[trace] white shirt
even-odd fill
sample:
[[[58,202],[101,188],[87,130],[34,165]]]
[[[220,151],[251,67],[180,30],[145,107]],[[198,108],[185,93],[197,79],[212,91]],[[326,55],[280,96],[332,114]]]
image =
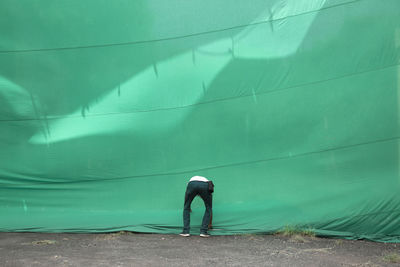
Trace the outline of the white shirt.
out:
[[[204,177],[200,176],[193,176],[189,181],[189,182],[193,181],[197,181],[208,182],[209,180]]]

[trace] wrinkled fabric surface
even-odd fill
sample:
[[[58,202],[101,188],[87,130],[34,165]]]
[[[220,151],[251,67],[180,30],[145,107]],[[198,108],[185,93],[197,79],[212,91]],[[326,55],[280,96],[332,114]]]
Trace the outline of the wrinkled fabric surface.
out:
[[[161,233],[177,233],[181,232],[183,201],[187,181],[196,174],[213,180],[215,187],[213,203],[213,234],[270,233],[286,227],[311,229],[320,235],[393,242],[400,242],[399,109],[400,69],[400,0],[248,0],[229,1],[193,0],[89,1],[69,0],[1,0],[0,5],[0,231],[75,232],[105,232],[122,230]],[[200,199],[192,204],[192,229],[199,229],[204,208]]]

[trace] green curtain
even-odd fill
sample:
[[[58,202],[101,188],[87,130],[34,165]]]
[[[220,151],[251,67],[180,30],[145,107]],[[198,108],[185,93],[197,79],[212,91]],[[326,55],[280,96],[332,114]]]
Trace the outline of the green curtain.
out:
[[[191,176],[202,175],[214,181],[213,234],[270,233],[286,227],[311,229],[320,235],[393,242],[400,242],[399,109],[400,73],[400,0],[220,0],[169,0],[112,1],[100,0],[1,0],[0,5],[0,231],[73,232],[107,232],[120,230],[161,233],[179,233],[181,229],[183,201],[186,185]],[[204,209],[201,199],[196,199],[192,205],[192,232],[198,232]]]

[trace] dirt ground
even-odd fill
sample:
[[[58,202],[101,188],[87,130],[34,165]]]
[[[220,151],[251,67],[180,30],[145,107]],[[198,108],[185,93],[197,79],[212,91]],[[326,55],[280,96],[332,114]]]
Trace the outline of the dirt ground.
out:
[[[212,236],[208,238],[200,238],[199,236],[181,237],[177,235],[139,234],[124,232],[106,234],[59,234],[37,233],[0,233],[0,266],[8,267],[15,266],[129,266],[396,266],[400,266],[400,244],[388,244],[365,241],[356,241],[310,237],[304,236],[260,235]]]

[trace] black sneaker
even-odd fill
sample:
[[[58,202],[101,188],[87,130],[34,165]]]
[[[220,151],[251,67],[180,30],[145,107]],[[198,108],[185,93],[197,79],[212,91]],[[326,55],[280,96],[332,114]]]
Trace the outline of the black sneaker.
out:
[[[207,238],[211,236],[207,233],[202,233],[201,232],[200,237]]]

